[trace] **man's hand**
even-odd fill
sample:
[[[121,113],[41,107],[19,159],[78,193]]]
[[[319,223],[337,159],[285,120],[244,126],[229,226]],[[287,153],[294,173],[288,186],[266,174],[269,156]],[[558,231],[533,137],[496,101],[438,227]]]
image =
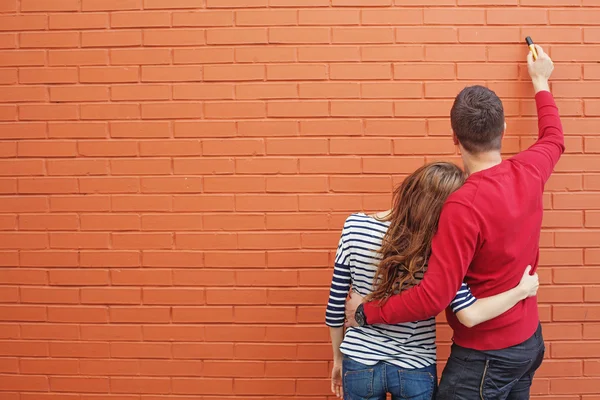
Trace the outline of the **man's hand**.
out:
[[[350,297],[346,302],[345,310],[346,316],[346,320],[345,327],[357,327],[359,326],[355,319],[355,312],[359,305],[363,302],[364,298],[357,293],[352,290]]]
[[[537,60],[534,60],[532,52],[529,52],[527,57],[528,69],[529,74],[532,80],[535,92],[536,93],[543,90],[549,91],[549,86],[548,81],[554,68],[553,62],[540,46],[536,45],[535,46],[538,56]]]
[[[342,363],[334,362],[332,371],[331,384],[331,390],[334,395],[339,398],[343,398],[343,392],[342,369]]]

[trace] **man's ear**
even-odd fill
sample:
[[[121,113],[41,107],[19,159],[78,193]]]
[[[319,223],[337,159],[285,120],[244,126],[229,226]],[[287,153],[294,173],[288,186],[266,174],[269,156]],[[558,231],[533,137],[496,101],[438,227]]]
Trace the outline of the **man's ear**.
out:
[[[457,146],[459,145],[459,142],[457,137],[454,131],[452,129],[451,132],[454,145]]]
[[[502,139],[503,139],[507,129],[507,124],[508,123],[504,122],[504,129],[502,133]]]

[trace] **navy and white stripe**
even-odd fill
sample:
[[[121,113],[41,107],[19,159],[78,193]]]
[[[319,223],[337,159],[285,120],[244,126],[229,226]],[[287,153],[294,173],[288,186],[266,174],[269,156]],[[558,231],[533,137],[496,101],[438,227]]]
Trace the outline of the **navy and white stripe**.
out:
[[[371,293],[378,262],[382,256],[378,253],[383,238],[389,227],[389,222],[384,222],[362,213],[350,215],[345,223],[336,253],[334,270],[326,313],[326,325],[333,327],[340,327],[344,325],[345,313],[345,301],[350,287],[363,297]],[[348,329],[340,348],[343,353],[354,360],[367,365],[373,365],[380,361],[384,361],[408,369],[422,368],[436,363],[436,344],[435,317],[427,320],[393,325],[381,324]],[[476,300],[464,283],[452,304],[452,308],[459,310],[469,306]],[[422,273],[415,276],[421,280]]]
[[[462,284],[456,296],[451,303],[450,306],[453,312],[457,313],[473,304],[477,300],[472,294],[469,288],[466,283],[462,283]]]

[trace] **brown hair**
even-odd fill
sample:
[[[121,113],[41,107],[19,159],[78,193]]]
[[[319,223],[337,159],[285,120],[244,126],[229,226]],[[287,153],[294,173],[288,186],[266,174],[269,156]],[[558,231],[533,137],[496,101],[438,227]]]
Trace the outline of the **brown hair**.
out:
[[[448,196],[464,183],[465,176],[462,170],[454,164],[445,162],[437,162],[423,166],[407,177],[394,193],[392,210],[390,215],[385,219],[392,221],[385,235],[379,252],[381,256],[374,282],[374,289],[367,299],[385,301],[392,295],[404,289],[417,283],[416,273],[425,270],[428,258],[430,254],[432,238],[436,231],[442,207]]]
[[[467,151],[471,153],[478,153],[493,150],[499,150],[501,146],[502,135],[504,131],[504,112],[502,102],[493,91],[485,87],[476,85],[464,88],[456,97],[451,110],[451,126],[458,140]]]

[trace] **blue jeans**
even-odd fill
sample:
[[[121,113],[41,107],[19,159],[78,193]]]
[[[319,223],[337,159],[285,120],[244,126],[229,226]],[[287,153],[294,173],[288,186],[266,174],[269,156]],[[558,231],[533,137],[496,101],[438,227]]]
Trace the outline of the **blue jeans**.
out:
[[[373,366],[362,364],[344,356],[343,365],[343,387],[345,400],[360,400],[367,399],[386,400],[386,393],[390,393],[393,400],[407,399],[414,400],[432,400],[437,386],[437,374],[435,365],[420,369],[403,369],[388,363],[380,362]]]
[[[515,346],[500,350],[486,351],[479,351],[462,347],[455,344],[452,345],[450,357],[443,372],[436,400],[469,400],[473,399],[492,400],[530,400],[530,389],[535,373],[542,363],[545,351],[541,323],[534,335],[524,342]]]

